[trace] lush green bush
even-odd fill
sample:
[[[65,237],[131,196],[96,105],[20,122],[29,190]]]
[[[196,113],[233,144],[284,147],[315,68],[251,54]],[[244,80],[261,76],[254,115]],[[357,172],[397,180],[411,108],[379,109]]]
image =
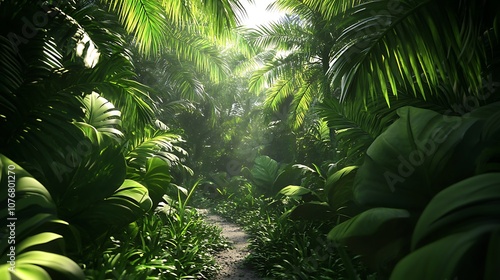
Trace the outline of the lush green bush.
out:
[[[446,116],[429,110],[407,107],[398,110],[400,118],[373,142],[367,152],[365,161],[356,174],[353,187],[354,199],[361,205],[369,209],[334,227],[328,236],[333,240],[348,245],[350,249],[365,256],[373,267],[391,276],[391,279],[436,279],[461,277],[472,278],[480,275],[486,279],[493,279],[499,274],[494,266],[500,226],[498,205],[500,186],[499,150],[498,141],[500,134],[499,117],[500,103],[493,103],[461,116]]]

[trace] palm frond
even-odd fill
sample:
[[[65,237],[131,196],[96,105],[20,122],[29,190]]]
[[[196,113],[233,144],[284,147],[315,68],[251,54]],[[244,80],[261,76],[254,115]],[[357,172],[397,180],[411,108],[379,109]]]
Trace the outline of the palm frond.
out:
[[[122,112],[123,126],[124,132],[130,131],[134,125],[144,126],[152,121],[154,113],[152,106],[152,101],[149,95],[150,88],[140,83],[136,79],[136,75],[133,70],[133,66],[126,56],[120,53],[107,57],[102,57],[96,66],[87,70],[80,67],[74,68],[62,75],[61,81],[53,84],[53,91],[62,93],[64,92],[75,95],[82,95],[89,94],[95,91],[108,100],[117,108]]]
[[[173,117],[178,114],[185,111],[192,111],[196,109],[196,106],[191,102],[187,100],[175,100],[177,101],[172,101],[164,103],[161,103],[161,110],[160,108],[162,119],[167,120],[172,120]]]
[[[301,51],[297,51],[290,53],[283,57],[277,54],[275,57],[269,57],[271,61],[268,61],[259,69],[254,72],[250,78],[249,85],[251,91],[258,92],[269,86],[273,86],[277,81],[290,79],[297,75],[302,75],[300,72],[309,61],[310,56],[306,53],[302,53]]]
[[[192,3],[197,6],[199,10],[203,11],[203,14],[211,18],[208,23],[212,30],[214,31],[212,35],[220,34],[224,34],[226,30],[236,27],[237,22],[238,18],[237,14],[244,14],[245,12],[243,5],[241,1],[235,0],[204,0],[200,1],[193,1]]]
[[[109,57],[117,53],[121,53],[131,57],[125,48],[134,42],[127,43],[127,33],[115,14],[110,13],[94,3],[90,1],[79,1],[74,4],[72,8],[65,11],[63,20],[61,18],[59,27],[51,31],[55,38],[62,38],[58,45],[63,46],[67,44],[67,48],[73,50],[75,43],[87,36],[98,51],[101,56]],[[63,40],[68,37],[67,33],[75,33],[70,40]]]
[[[260,48],[276,48],[282,50],[288,50],[300,47],[302,51],[307,51],[303,49],[308,43],[307,39],[311,38],[311,31],[308,27],[309,23],[303,20],[298,16],[292,16],[288,15],[275,22],[271,22],[270,24],[258,26],[256,29],[250,29],[245,35],[251,43]]]
[[[303,80],[298,90],[294,95],[290,110],[290,121],[293,129],[298,129],[304,122],[306,116],[309,111],[309,109],[313,103],[314,99],[318,96],[319,90],[318,83],[314,81],[308,80]]]
[[[118,1],[116,0],[100,0],[105,4],[109,5],[109,9],[117,13],[119,18],[127,32],[134,34],[136,41],[136,46],[141,53],[149,57],[158,55],[166,47],[165,42],[168,28],[164,8],[159,1],[131,0]]]
[[[198,34],[185,32],[181,29],[173,31],[168,38],[169,51],[177,56],[180,61],[188,61],[194,64],[196,70],[207,75],[214,81],[218,81],[227,74],[228,70],[226,65],[221,57],[218,48],[209,40],[205,37]]]
[[[364,0],[353,0],[349,1],[339,0],[326,1],[318,0],[303,0],[302,2],[312,10],[320,13],[326,20],[331,20],[339,16],[344,14],[353,7],[368,1]],[[393,6],[387,6],[386,9],[387,9]],[[279,0],[282,1],[291,1],[289,0]]]
[[[475,16],[480,8],[477,2],[465,1],[460,5],[454,2],[428,1],[411,1],[401,2],[397,8],[389,13],[374,13],[370,11],[384,11],[388,6],[388,0],[366,2],[349,10],[351,16],[344,18],[339,27],[343,30],[338,42],[338,51],[331,64],[329,74],[332,78],[334,86],[340,87],[342,100],[356,96],[369,97],[383,96],[389,105],[389,95],[398,95],[401,91],[417,95],[421,95],[425,98],[436,93],[438,86],[446,85],[453,90],[452,95],[462,97],[463,94],[480,94],[484,56],[484,47],[480,41],[484,28]]]
[[[207,94],[203,83],[201,80],[203,74],[196,70],[195,63],[181,62],[172,54],[166,56],[166,59],[163,63],[162,71],[163,85],[169,87],[172,92],[171,94],[173,98],[182,98],[193,102],[205,99]]]
[[[280,107],[288,98],[294,94],[299,84],[296,83],[297,81],[291,77],[287,79],[284,78],[277,81],[273,85],[273,86],[268,89],[266,98],[264,104],[265,107],[269,108],[273,111],[277,111]]]
[[[15,101],[15,95],[12,94],[23,84],[22,65],[16,51],[9,40],[5,36],[0,36],[0,65],[3,65],[0,69],[0,92],[2,93],[0,96],[0,112],[7,112],[14,113],[16,106],[14,105]],[[6,121],[6,116],[0,113],[0,124]]]
[[[148,160],[153,157],[157,157],[163,160],[171,167],[192,173],[190,169],[182,163],[184,157],[188,154],[179,144],[185,141],[178,135],[159,130],[156,130],[149,127],[144,130],[145,131],[135,133],[135,137],[130,141],[129,150],[126,155],[127,165],[132,168],[138,170],[145,168]]]

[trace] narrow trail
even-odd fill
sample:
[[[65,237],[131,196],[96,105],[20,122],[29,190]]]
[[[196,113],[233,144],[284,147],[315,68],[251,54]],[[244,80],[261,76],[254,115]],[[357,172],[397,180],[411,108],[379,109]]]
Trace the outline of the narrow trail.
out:
[[[227,221],[223,218],[217,215],[212,214],[206,209],[199,209],[199,212],[206,216],[205,220],[209,223],[214,224],[222,228],[222,235],[228,239],[232,244],[232,248],[220,252],[215,256],[218,264],[222,267],[219,273],[215,278],[215,280],[228,280],[232,279],[247,280],[261,280],[262,278],[258,277],[252,270],[244,266],[244,259],[248,254],[248,236],[240,227],[233,223]]]

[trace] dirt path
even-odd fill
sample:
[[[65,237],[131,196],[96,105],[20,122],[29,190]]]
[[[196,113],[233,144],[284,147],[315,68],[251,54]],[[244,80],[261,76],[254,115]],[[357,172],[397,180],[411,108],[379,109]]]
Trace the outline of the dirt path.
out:
[[[251,270],[243,265],[244,258],[247,256],[248,252],[247,248],[248,244],[248,235],[239,227],[235,224],[227,221],[219,216],[209,213],[207,209],[199,209],[199,212],[206,216],[206,221],[222,228],[222,235],[228,239],[232,244],[233,248],[220,252],[216,256],[217,263],[221,266],[221,270],[214,280],[228,280],[232,279],[247,280],[261,280],[262,278],[256,276],[256,274]]]

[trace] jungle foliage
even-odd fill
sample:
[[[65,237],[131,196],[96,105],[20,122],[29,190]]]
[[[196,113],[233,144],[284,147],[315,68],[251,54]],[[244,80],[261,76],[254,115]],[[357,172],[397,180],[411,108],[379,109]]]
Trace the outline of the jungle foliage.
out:
[[[491,0],[478,3],[472,1],[307,1],[279,0],[273,3],[290,14],[273,23],[250,30],[246,36],[261,53],[255,58],[263,64],[250,78],[250,90],[265,93],[264,110],[286,116],[271,120],[270,124],[284,128],[284,140],[289,132],[296,137],[295,149],[287,149],[289,161],[264,150],[252,166],[244,167],[239,180],[212,180],[220,185],[222,196],[233,198],[246,191],[241,200],[263,195],[265,203],[247,202],[230,203],[219,201],[219,212],[236,212],[244,224],[252,228],[258,219],[264,230],[254,234],[255,251],[249,258],[250,262],[272,279],[322,279],[313,272],[334,267],[345,274],[333,276],[324,271],[328,279],[358,278],[397,279],[437,279],[472,278],[495,279],[499,274],[493,267],[499,228],[495,194],[499,191],[499,102],[498,89],[499,6]],[[313,259],[326,259],[332,255],[344,265],[329,264],[312,269],[304,257],[315,243],[296,236],[316,236],[304,228],[311,223],[316,223],[314,229],[323,232],[334,245],[332,251]],[[253,219],[243,209],[254,204],[268,216]],[[281,240],[288,240],[303,256],[288,252]],[[291,172],[284,177],[296,181],[282,187],[280,177],[288,167]],[[280,149],[279,142],[269,142],[270,152]],[[231,188],[231,184],[241,185],[243,180],[253,187]],[[354,256],[361,256],[363,263],[353,263]],[[281,229],[300,226],[290,232]]]
[[[175,8],[165,1],[98,1],[1,1],[0,6],[2,25],[0,33],[0,131],[0,161],[2,189],[1,258],[0,274],[2,279],[103,279],[129,277],[193,277],[214,272],[216,267],[210,253],[224,246],[217,229],[203,224],[201,217],[191,212],[186,203],[189,198],[187,189],[181,185],[190,184],[192,170],[184,164],[188,156],[182,136],[159,120],[158,100],[154,100],[155,89],[141,82],[136,67],[137,57],[149,58],[173,53],[203,73],[224,68],[220,62],[212,63],[215,43],[207,37],[218,34],[220,40],[227,37],[222,28],[234,26],[234,11],[228,2],[193,2]],[[174,27],[205,13],[215,13],[215,18],[204,16],[204,21],[214,26],[208,30],[182,30],[196,40],[189,40],[185,35],[167,36],[168,31],[182,32]],[[15,229],[9,230],[7,217],[16,217]],[[198,234],[187,238],[183,235],[195,227]],[[12,184],[16,192],[7,193],[7,184]],[[9,264],[10,252],[16,253],[13,264]],[[162,212],[163,204],[168,202],[171,210]],[[16,237],[7,242],[13,231]],[[182,84],[182,77],[174,77]]]
[[[207,225],[193,207],[210,206],[217,212],[242,224],[252,236],[248,261],[262,276],[274,279],[445,279],[466,278],[497,279],[500,235],[499,199],[500,187],[500,70],[500,5],[494,0],[385,0],[363,1],[275,0],[270,6],[286,13],[281,19],[252,29],[238,27],[238,15],[245,12],[241,0],[170,1],[26,1],[0,1],[0,203],[0,279],[191,279],[212,277],[218,268],[211,255],[228,246],[220,237],[220,229]],[[9,240],[15,215],[15,244]],[[15,255],[15,272],[9,263],[13,251]]]

